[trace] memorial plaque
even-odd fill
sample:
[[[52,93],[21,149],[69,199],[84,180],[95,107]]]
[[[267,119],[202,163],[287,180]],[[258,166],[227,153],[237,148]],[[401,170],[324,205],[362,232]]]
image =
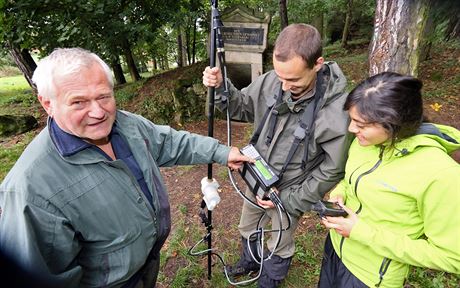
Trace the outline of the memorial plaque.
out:
[[[264,35],[264,29],[260,28],[254,28],[232,27],[227,27],[223,26],[222,30],[224,41],[224,43],[232,44],[237,45],[263,45]]]

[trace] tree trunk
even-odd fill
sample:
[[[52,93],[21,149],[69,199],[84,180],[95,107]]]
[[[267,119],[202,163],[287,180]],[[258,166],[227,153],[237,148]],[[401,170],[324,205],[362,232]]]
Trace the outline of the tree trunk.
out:
[[[161,62],[162,70],[166,70],[169,69],[169,65],[168,60],[166,55],[162,55],[161,58]]]
[[[423,35],[420,51],[420,62],[424,61],[429,59],[434,38],[433,37],[435,30],[434,16],[431,12],[433,11],[429,11],[430,15],[426,21],[425,27],[422,33],[422,37]]]
[[[196,56],[196,43],[197,25],[197,19],[195,19],[194,22],[193,31],[192,48],[192,64],[195,64]]]
[[[349,33],[351,23],[352,15],[353,0],[348,0],[347,6],[347,10],[345,22],[343,30],[342,38],[341,42],[341,46],[345,48],[346,46],[347,48],[347,41]]]
[[[116,56],[116,58],[112,63],[111,65],[114,73],[115,81],[116,79],[116,84],[120,85],[126,83],[126,80],[123,73],[122,68],[122,67],[119,60],[119,56]]]
[[[189,66],[192,62],[191,57],[192,57],[191,46],[191,34],[194,32],[190,31],[193,29],[193,23],[191,23],[192,21],[190,20],[190,25],[187,25],[187,28],[184,34],[185,34],[185,40],[186,44],[185,47],[186,53],[186,57],[185,57]]]
[[[452,39],[460,39],[460,15],[458,14],[454,15],[452,15],[449,21],[448,25],[446,29],[445,40],[448,41]]]
[[[21,50],[20,48],[13,46],[11,43],[8,45],[10,49],[10,52],[16,64],[23,74],[32,89],[34,94],[38,93],[37,92],[36,87],[33,82],[32,79],[33,73],[37,66],[35,62],[31,56],[28,50],[29,49],[23,49]]]
[[[184,65],[183,56],[183,52],[182,45],[183,47],[182,39],[182,35],[181,28],[182,27],[178,26],[177,31],[177,63],[178,67],[183,67]]]
[[[381,72],[390,71],[417,76],[419,62],[421,41],[429,10],[428,0],[410,1],[401,0],[397,1],[377,0],[374,25],[374,35],[369,47],[369,74],[374,75]]]
[[[281,26],[281,30],[288,26],[288,18],[287,9],[286,0],[279,0],[279,11]]]
[[[323,39],[324,39],[324,34],[323,36],[324,30],[323,28],[324,24],[324,15],[322,11],[318,11],[316,16],[312,19],[312,24],[318,31]]]
[[[132,53],[129,43],[127,39],[123,39],[123,50],[128,69],[131,76],[133,83],[142,79],[137,69]]]
[[[187,66],[188,64],[187,57],[188,53],[187,49],[188,41],[187,42],[185,33],[186,34],[184,30],[181,31],[182,47],[182,57],[183,57],[182,61],[184,64],[184,66]]]

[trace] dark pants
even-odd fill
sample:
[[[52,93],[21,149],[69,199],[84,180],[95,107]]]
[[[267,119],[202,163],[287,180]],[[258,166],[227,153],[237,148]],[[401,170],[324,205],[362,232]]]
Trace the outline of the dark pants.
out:
[[[285,258],[275,255],[273,255],[270,259],[266,259],[263,263],[263,267],[261,273],[261,275],[258,281],[258,288],[274,288],[278,287],[287,275],[291,262],[292,257]],[[240,259],[240,264],[244,267],[253,270],[258,270],[260,267],[258,263],[254,261],[248,249],[247,239],[242,237],[242,244],[243,252]],[[257,258],[257,260],[261,260],[257,256],[257,241],[250,241],[249,245],[253,253]],[[270,251],[266,250],[265,249],[264,256],[265,257],[270,254]]]
[[[286,258],[282,258],[276,255],[273,255],[272,258],[268,259],[263,263],[263,267],[261,275],[258,281],[258,288],[275,288],[279,286],[285,278],[287,276],[288,272],[291,262],[292,257]]]
[[[318,284],[318,288],[357,288],[368,287],[351,273],[344,265],[341,260],[338,256],[334,249],[329,235],[328,235],[325,242],[324,251],[321,270],[320,277]]]
[[[133,276],[131,278],[126,284],[121,287],[123,288],[153,288],[156,286],[156,282],[159,271],[160,265],[160,252],[155,252],[150,254],[143,267]]]

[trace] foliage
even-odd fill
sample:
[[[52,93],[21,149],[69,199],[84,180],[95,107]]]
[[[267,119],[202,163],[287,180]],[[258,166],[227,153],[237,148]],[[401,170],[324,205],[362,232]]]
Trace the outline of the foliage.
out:
[[[13,66],[16,64],[9,53],[5,53],[5,55],[1,56],[0,57],[0,68],[6,66]],[[1,55],[2,55],[1,51],[0,54]]]

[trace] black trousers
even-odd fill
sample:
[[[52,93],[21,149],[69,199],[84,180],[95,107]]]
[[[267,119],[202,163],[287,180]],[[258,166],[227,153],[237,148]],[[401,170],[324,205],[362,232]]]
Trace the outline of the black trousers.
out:
[[[321,270],[318,284],[318,288],[361,288],[368,287],[351,273],[345,266],[340,259],[336,253],[334,249],[329,235],[328,235],[325,242],[324,249],[324,253],[323,257]]]

